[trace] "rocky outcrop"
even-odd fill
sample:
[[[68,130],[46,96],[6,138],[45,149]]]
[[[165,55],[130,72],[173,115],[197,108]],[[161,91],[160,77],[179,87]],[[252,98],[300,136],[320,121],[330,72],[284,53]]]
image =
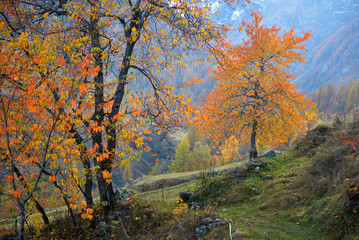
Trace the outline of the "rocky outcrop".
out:
[[[217,227],[223,226],[223,225],[227,222],[219,218],[215,218],[209,217],[204,219],[198,223],[195,229],[195,233],[197,238],[205,236],[207,233]]]
[[[275,157],[279,154],[283,153],[283,151],[281,151],[270,149],[272,150],[269,150],[259,156],[259,158],[271,158]]]
[[[187,201],[188,203],[193,194],[193,192],[183,191],[181,191],[179,195],[182,200],[187,203]]]

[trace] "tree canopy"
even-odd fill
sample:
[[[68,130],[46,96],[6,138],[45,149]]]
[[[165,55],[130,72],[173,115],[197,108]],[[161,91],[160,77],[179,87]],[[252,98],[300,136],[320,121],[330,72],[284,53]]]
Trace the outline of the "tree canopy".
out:
[[[220,52],[216,62],[218,67],[212,70],[217,83],[212,91],[202,99],[201,104],[197,111],[198,115],[194,121],[201,130],[207,132],[211,137],[219,140],[228,138],[232,136],[250,144],[250,161],[257,157],[256,142],[278,142],[283,141],[297,129],[302,127],[302,123],[306,119],[307,109],[312,104],[298,88],[289,81],[296,76],[289,72],[290,64],[297,61],[304,62],[305,58],[300,55],[305,49],[303,43],[311,37],[311,32],[304,32],[302,37],[296,35],[293,27],[290,31],[282,33],[281,29],[275,26],[267,27],[261,24],[262,16],[258,13],[252,12],[253,22],[242,22],[248,39],[244,39],[242,44],[234,46],[230,43],[216,48]]]
[[[23,238],[27,202],[43,195],[44,178],[48,179],[47,184],[53,184],[56,193],[63,198],[70,209],[83,208],[83,217],[93,221],[93,182],[96,178],[105,217],[114,208],[115,195],[111,179],[113,168],[124,166],[148,149],[144,143],[144,136],[154,130],[159,134],[180,124],[190,108],[185,96],[174,94],[177,89],[198,83],[197,79],[175,85],[167,79],[161,79],[159,73],[166,68],[175,72],[175,66],[182,66],[181,57],[185,51],[197,51],[223,41],[223,35],[229,28],[210,21],[211,10],[204,1],[192,0],[188,1],[134,0],[123,1],[105,0],[93,0],[79,1],[75,0],[55,1],[30,0],[23,1],[1,0],[0,35],[1,72],[0,143],[1,164],[6,168],[4,174],[8,180],[7,196],[17,201],[21,217],[19,233],[19,239]],[[148,88],[138,88],[137,81],[146,81]],[[75,186],[79,191],[72,191],[69,186]],[[81,197],[87,202],[79,204]]]

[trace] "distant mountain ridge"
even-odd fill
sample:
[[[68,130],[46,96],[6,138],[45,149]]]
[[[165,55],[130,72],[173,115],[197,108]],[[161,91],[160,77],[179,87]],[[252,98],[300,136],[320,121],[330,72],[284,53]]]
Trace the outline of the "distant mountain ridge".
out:
[[[358,77],[358,66],[359,42],[358,38],[359,30],[359,1],[355,0],[340,0],[336,1],[328,0],[254,0],[255,6],[249,5],[244,9],[239,6],[235,9],[217,1],[211,1],[212,7],[221,11],[214,19],[222,24],[229,23],[235,27],[239,27],[242,20],[250,20],[250,7],[255,11],[260,11],[264,18],[262,22],[268,26],[276,25],[287,31],[294,26],[297,34],[301,35],[301,31],[312,31],[312,38],[305,44],[309,52],[303,54],[308,57],[306,65],[298,64],[293,66],[294,70],[298,76],[294,81],[302,90],[308,93],[317,88],[322,84],[326,85],[327,83],[332,82],[336,85],[340,85],[348,79]],[[243,37],[240,33],[234,33],[229,34],[229,38],[235,43],[240,43]]]

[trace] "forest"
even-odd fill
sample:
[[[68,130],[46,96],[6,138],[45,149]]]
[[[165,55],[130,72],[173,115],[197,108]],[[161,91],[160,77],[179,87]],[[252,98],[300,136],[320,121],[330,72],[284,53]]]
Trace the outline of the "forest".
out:
[[[317,82],[306,86],[295,83],[307,76],[303,82],[320,75],[324,69],[310,71],[311,66],[305,69],[306,61],[322,61],[328,56],[333,59],[341,54],[331,55],[326,52],[329,42],[338,42],[329,36],[313,50],[311,39],[319,40],[316,29],[305,31],[294,26],[281,28],[279,24],[268,24],[264,14],[257,9],[260,3],[246,0],[215,2],[204,0],[128,0],[124,1],[104,0],[62,0],[54,1],[32,0],[2,0],[0,4],[0,232],[1,239],[182,239],[184,230],[196,229],[192,239],[207,239],[196,230],[200,226],[214,235],[212,239],[224,239],[198,219],[207,217],[217,224],[234,224],[223,220],[214,221],[219,205],[227,202],[212,193],[222,188],[229,203],[247,202],[260,191],[245,184],[259,184],[255,179],[270,180],[274,177],[264,172],[272,170],[281,179],[284,159],[292,159],[294,165],[299,168],[309,164],[301,164],[303,151],[314,155],[321,143],[341,144],[342,154],[352,160],[358,158],[358,140],[356,134],[358,120],[359,86],[355,73],[343,76],[343,81],[325,82],[316,89]],[[185,189],[192,189],[193,198],[204,208],[192,217],[188,212],[191,207],[183,198],[171,203],[166,203],[163,189],[178,184],[170,183],[176,174],[191,174],[199,172],[186,180],[180,177],[180,184],[191,182]],[[168,179],[162,181],[161,205],[154,207],[145,201],[141,191],[134,191],[139,177],[160,177],[169,174]],[[356,186],[341,192],[352,202],[341,216],[357,212]],[[232,10],[237,24],[216,20],[222,13],[218,3]],[[270,149],[279,154],[278,162],[261,154]],[[342,165],[349,175],[337,176],[353,179],[352,185],[357,186],[355,174],[349,171],[350,167]],[[221,167],[229,172],[219,180],[212,175]],[[354,217],[344,226],[355,231],[357,224]],[[345,55],[355,55],[355,49],[350,43]],[[344,27],[333,33],[340,37],[349,29]],[[263,239],[249,233],[237,238]],[[66,215],[62,218],[54,216],[51,212],[60,210]],[[246,11],[249,17],[238,19],[239,10]],[[220,185],[226,179],[239,185]],[[320,142],[317,138],[322,132],[326,134]],[[348,69],[355,70],[347,59]],[[158,190],[156,185],[147,188]],[[170,218],[170,225],[163,224]],[[239,181],[231,179],[238,175]]]

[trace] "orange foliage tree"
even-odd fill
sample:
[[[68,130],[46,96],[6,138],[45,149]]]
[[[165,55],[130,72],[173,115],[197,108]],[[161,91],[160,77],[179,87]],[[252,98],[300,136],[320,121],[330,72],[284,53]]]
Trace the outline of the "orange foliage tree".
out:
[[[251,163],[257,156],[257,142],[274,142],[283,141],[298,128],[302,128],[302,123],[306,116],[308,107],[312,105],[302,92],[297,91],[297,87],[289,81],[296,76],[287,71],[291,63],[298,61],[305,62],[300,52],[305,50],[303,43],[312,35],[308,32],[304,32],[302,38],[296,35],[293,28],[288,32],[281,34],[280,29],[275,26],[269,28],[261,24],[262,16],[252,11],[253,22],[242,22],[248,39],[238,46],[233,46],[229,43],[224,47],[218,47],[219,54],[217,60],[218,67],[213,72],[217,83],[215,87],[201,102],[201,108],[195,121],[199,128],[208,132],[218,139],[225,139],[232,136],[239,138],[244,142],[250,142],[249,158]]]
[[[24,223],[26,216],[28,203],[34,203],[35,207],[42,215],[45,224],[50,223],[40,200],[45,196],[54,192],[65,201],[66,205],[71,206],[67,198],[71,196],[67,190],[71,189],[72,181],[67,181],[69,174],[74,166],[70,163],[78,157],[78,151],[71,137],[67,134],[67,125],[68,119],[63,110],[68,106],[68,98],[64,98],[60,101],[52,101],[52,90],[56,88],[55,79],[60,81],[59,69],[61,62],[57,57],[56,49],[57,43],[53,37],[46,37],[42,38],[34,36],[29,32],[15,33],[4,21],[0,21],[1,38],[0,57],[0,69],[1,73],[0,84],[0,167],[5,173],[5,177],[8,183],[4,186],[2,194],[15,201],[19,209],[20,220],[19,239],[24,238]],[[74,216],[70,208],[69,209],[74,221]]]
[[[144,143],[144,135],[151,132],[150,126],[157,126],[159,135],[163,130],[169,130],[180,123],[183,116],[190,107],[184,96],[173,94],[178,88],[196,84],[198,80],[182,83],[178,86],[171,85],[169,80],[159,78],[162,69],[171,69],[175,74],[175,67],[183,65],[181,58],[184,51],[197,51],[213,43],[222,41],[222,33],[230,29],[214,23],[210,20],[211,9],[203,1],[193,0],[189,1],[135,0],[120,2],[114,0],[62,1],[47,1],[37,0],[21,1],[8,0],[0,2],[1,50],[2,57],[1,68],[1,154],[4,165],[9,166],[9,182],[13,182],[14,198],[22,200],[17,201],[24,220],[26,203],[38,190],[37,185],[44,180],[54,185],[57,193],[64,195],[65,186],[74,183],[83,194],[86,202],[81,204],[81,208],[87,213],[82,216],[92,220],[92,190],[93,176],[96,177],[100,197],[106,216],[114,206],[115,197],[111,178],[113,168],[126,165],[129,161],[138,157],[142,150],[146,150]],[[21,166],[28,171],[28,176],[35,179],[35,185],[21,184],[21,177],[15,178],[14,166]],[[65,203],[76,209],[75,200]],[[23,239],[23,223],[18,238]],[[146,82],[141,85],[142,89],[137,86],[137,81]],[[22,145],[29,139],[27,149]],[[21,185],[23,192],[18,190]]]

